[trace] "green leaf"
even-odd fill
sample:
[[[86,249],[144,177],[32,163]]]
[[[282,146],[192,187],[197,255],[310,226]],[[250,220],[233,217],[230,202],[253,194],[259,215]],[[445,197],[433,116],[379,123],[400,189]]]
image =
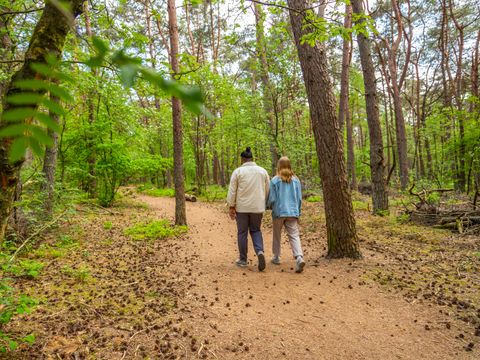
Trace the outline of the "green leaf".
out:
[[[45,145],[50,147],[53,146],[53,141],[51,137],[40,127],[32,125],[29,130],[32,132],[33,138],[41,144]]]
[[[32,344],[34,343],[36,338],[34,334],[30,334],[26,336],[21,340],[24,342],[31,345]]]
[[[11,162],[16,162],[22,159],[28,146],[28,142],[26,137],[19,137],[15,139],[14,140],[10,149],[9,157]]]
[[[45,98],[41,103],[51,111],[56,114],[61,115],[65,115],[66,111],[58,102]]]
[[[119,75],[122,82],[126,87],[132,87],[136,78],[138,70],[138,66],[135,64],[126,64],[128,65],[121,66]]]
[[[15,82],[15,84],[18,88],[22,89],[31,90],[47,90],[48,85],[45,81],[36,79],[29,79],[27,80],[19,80]]]
[[[12,137],[24,135],[25,131],[29,130],[28,129],[28,125],[24,124],[14,124],[3,128],[0,131],[0,138],[7,137]]]
[[[18,121],[22,121],[28,118],[35,116],[36,111],[32,108],[26,107],[19,107],[21,108],[16,108],[11,110],[7,110],[7,111],[3,113],[2,118],[4,121],[13,122]]]
[[[93,36],[92,39],[92,44],[98,52],[100,54],[104,55],[108,52],[109,48],[109,46],[107,42],[100,38],[96,36]]]
[[[26,105],[30,104],[35,105],[39,103],[41,103],[44,98],[44,96],[37,93],[29,92],[23,92],[21,93],[20,93],[8,96],[6,100],[8,103],[16,105]]]
[[[42,63],[32,63],[31,66],[32,69],[36,72],[47,77],[51,77],[54,72],[52,65],[50,65]]]
[[[47,84],[47,90],[52,94],[60,98],[65,101],[69,102],[73,102],[73,98],[68,91],[64,88],[60,86],[53,84]]]
[[[17,346],[18,348],[18,344],[17,342],[13,340],[9,340],[8,343],[9,349],[12,351],[16,350]]]
[[[43,149],[38,140],[34,137],[29,137],[28,139],[27,137],[28,143],[28,144],[34,153],[38,156],[44,155],[43,154]]]
[[[57,132],[61,132],[59,131],[61,130],[59,124],[52,119],[49,115],[44,113],[38,112],[35,117],[38,120],[50,129]]]

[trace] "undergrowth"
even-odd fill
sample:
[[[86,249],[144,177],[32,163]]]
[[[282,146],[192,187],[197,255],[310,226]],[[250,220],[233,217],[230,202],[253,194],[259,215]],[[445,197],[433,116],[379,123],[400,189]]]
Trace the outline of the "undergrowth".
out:
[[[187,226],[174,226],[170,224],[168,220],[155,220],[150,222],[137,224],[124,230],[125,235],[129,236],[135,240],[150,240],[163,239],[176,236],[179,236],[187,232],[188,229]]]

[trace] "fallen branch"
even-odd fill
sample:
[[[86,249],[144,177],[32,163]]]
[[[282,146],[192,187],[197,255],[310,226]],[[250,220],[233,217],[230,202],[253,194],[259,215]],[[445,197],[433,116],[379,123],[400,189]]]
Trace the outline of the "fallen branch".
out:
[[[12,262],[19,252],[25,247],[28,242],[37,236],[45,230],[53,225],[59,221],[67,211],[69,209],[65,209],[64,211],[53,220],[43,226],[38,230],[26,239],[17,249],[8,262]]]

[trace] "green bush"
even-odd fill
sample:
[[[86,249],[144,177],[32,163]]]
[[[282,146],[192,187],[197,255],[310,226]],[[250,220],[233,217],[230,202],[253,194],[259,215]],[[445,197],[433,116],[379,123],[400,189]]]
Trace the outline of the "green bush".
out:
[[[316,196],[311,196],[306,199],[307,203],[308,202],[314,203],[323,201],[322,196],[318,195],[314,195]]]
[[[149,240],[162,239],[170,237],[179,236],[187,232],[188,229],[187,226],[174,226],[169,223],[168,220],[155,220],[148,223],[140,223],[128,228],[124,230],[125,235],[129,236],[135,240]]]

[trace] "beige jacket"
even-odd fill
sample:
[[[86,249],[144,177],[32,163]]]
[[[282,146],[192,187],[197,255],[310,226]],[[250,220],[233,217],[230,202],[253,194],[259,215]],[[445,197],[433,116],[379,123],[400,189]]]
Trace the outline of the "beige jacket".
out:
[[[267,171],[253,162],[246,162],[232,173],[227,199],[228,207],[235,207],[237,212],[242,213],[261,213],[265,212],[266,200],[268,197],[270,179]]]

